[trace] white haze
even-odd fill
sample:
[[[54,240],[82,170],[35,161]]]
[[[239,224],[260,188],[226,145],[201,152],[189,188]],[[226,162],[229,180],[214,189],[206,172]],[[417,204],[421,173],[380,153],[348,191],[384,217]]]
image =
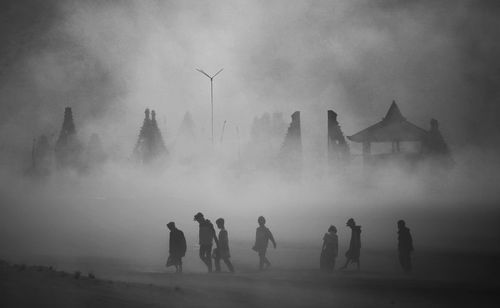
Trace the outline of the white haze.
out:
[[[331,223],[336,225],[343,245],[350,235],[343,224],[352,216],[363,226],[363,246],[391,248],[395,245],[396,220],[405,219],[412,230],[417,247],[498,250],[498,160],[495,153],[470,145],[469,128],[462,120],[475,115],[467,101],[477,92],[464,85],[464,71],[473,70],[465,64],[463,51],[457,48],[455,23],[462,23],[468,3],[420,6],[377,5],[359,1],[235,1],[213,2],[110,1],[56,2],[57,19],[40,39],[47,44],[24,56],[1,87],[2,95],[23,107],[2,123],[2,156],[0,238],[3,254],[56,254],[118,256],[130,258],[163,258],[167,236],[165,224],[173,220],[186,233],[190,245],[196,244],[197,226],[192,219],[199,210],[212,220],[224,216],[232,241],[252,242],[258,216],[264,214],[279,243],[319,246],[323,234]],[[444,136],[452,146],[457,167],[444,176],[423,168],[409,173],[394,168],[379,174],[363,174],[359,156],[346,171],[328,177],[325,171],[326,109],[336,110],[345,135],[352,134],[382,118],[393,98],[409,120],[427,129],[431,116],[439,119]],[[286,120],[294,110],[301,110],[304,148],[304,174],[300,180],[290,181],[270,170],[252,170],[238,173],[238,126],[242,151],[248,141],[252,118],[265,112],[283,112]],[[57,138],[65,105],[72,107],[79,136],[84,140],[97,131],[112,159],[100,169],[84,175],[60,171],[41,181],[22,177],[21,166],[26,166],[31,138],[43,132]],[[166,166],[143,168],[128,162],[146,108],[155,108],[167,145],[172,151],[181,119],[188,110],[195,120],[198,142],[208,149],[189,166],[174,161]],[[226,68],[215,81],[215,134],[219,141],[223,120],[229,121],[223,144],[210,151],[210,123],[209,80],[194,70],[199,67],[211,73]],[[352,145],[353,154],[361,153],[357,145]],[[450,24],[440,20],[446,14]]]

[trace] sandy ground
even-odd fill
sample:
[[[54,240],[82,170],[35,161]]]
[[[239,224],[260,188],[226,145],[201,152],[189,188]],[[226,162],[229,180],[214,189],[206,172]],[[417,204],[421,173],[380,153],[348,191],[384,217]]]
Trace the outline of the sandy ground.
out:
[[[408,275],[378,271],[374,268],[357,272],[352,270],[330,274],[326,274],[314,269],[297,270],[282,268],[274,268],[264,272],[259,272],[249,268],[242,269],[237,273],[208,274],[201,272],[187,272],[181,275],[168,272],[126,272],[114,279],[90,278],[84,273],[78,278],[72,273],[57,270],[44,266],[25,266],[2,263],[0,267],[0,307],[7,307],[425,307],[498,307],[500,300],[500,285],[496,278],[497,262],[498,258],[474,259],[466,258],[466,262],[473,264],[477,262],[491,268],[491,277],[487,278],[486,273],[480,273],[454,276],[450,275],[437,275],[418,274]],[[450,260],[456,260],[456,265],[460,265],[460,256],[449,256]],[[469,269],[462,267],[465,274],[468,269],[477,272],[478,268]]]

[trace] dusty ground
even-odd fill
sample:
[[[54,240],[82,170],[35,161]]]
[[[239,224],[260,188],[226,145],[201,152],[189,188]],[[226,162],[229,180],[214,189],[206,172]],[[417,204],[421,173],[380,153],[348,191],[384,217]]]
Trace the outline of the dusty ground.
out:
[[[85,272],[77,279],[74,273],[68,273],[41,266],[23,266],[4,263],[0,266],[0,307],[215,307],[390,307],[497,307],[500,302],[499,284],[494,280],[481,280],[459,281],[455,279],[426,279],[417,275],[385,274],[374,271],[356,271],[337,272],[329,276],[314,269],[306,270],[274,269],[264,272],[249,270],[233,274],[211,274],[188,272],[181,275],[170,273],[147,273],[141,272],[129,273],[118,281],[97,278],[91,280]]]

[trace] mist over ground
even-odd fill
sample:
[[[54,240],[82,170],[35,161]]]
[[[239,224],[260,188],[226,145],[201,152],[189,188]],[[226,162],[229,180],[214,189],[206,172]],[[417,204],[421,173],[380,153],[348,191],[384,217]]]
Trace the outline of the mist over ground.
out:
[[[490,252],[499,250],[498,184],[500,179],[498,103],[499,6],[493,1],[422,1],[259,1],[183,2],[155,1],[2,1],[0,92],[0,243],[4,256],[35,254],[120,257],[164,263],[167,241],[166,223],[173,220],[186,234],[189,245],[196,246],[197,228],[192,216],[199,210],[212,220],[224,216],[231,241],[250,248],[259,215],[264,215],[280,246],[320,247],[322,235],[331,223],[337,225],[341,245],[347,245],[349,234],[344,221],[353,216],[362,227],[362,244],[368,249],[396,249],[396,220],[405,218],[414,235],[416,248]],[[430,118],[436,118],[453,154],[455,168],[442,174],[424,166],[410,171],[393,168],[372,173],[362,171],[360,157],[356,157],[349,167],[332,175],[326,173],[326,109],[336,110],[343,131],[348,136],[380,120],[394,98],[407,118],[427,130]],[[305,166],[301,178],[292,182],[271,169],[237,169],[251,158],[247,152],[253,118],[267,112],[282,112],[286,121],[294,110],[301,110]],[[29,163],[32,138],[46,133],[51,141],[57,139],[65,106],[72,107],[79,138],[86,141],[92,133],[99,133],[110,159],[103,167],[84,175],[62,169],[41,180],[22,175]],[[155,109],[168,150],[175,152],[178,130],[185,112],[192,113],[200,151],[189,165],[173,159],[165,165],[144,167],[129,161],[146,108]],[[214,73],[223,66],[224,70],[215,81],[215,149],[210,146],[210,120],[209,81],[194,68]],[[228,120],[223,142],[219,142],[223,120]],[[361,148],[351,143],[352,153],[361,154]]]

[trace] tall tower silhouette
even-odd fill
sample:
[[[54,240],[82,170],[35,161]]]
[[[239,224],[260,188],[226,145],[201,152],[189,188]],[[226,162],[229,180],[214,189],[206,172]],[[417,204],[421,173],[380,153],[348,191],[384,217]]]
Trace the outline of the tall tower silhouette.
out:
[[[146,109],[142,127],[141,127],[136,145],[134,149],[134,156],[140,161],[144,163],[148,163],[162,155],[168,153],[166,148],[160,131],[157,124],[156,118],[156,114],[154,110],[150,112],[150,110]]]
[[[62,126],[55,148],[55,155],[58,166],[63,167],[77,167],[79,163],[82,147],[77,137],[75,125],[73,119],[72,109],[69,107],[65,107],[64,118]]]

